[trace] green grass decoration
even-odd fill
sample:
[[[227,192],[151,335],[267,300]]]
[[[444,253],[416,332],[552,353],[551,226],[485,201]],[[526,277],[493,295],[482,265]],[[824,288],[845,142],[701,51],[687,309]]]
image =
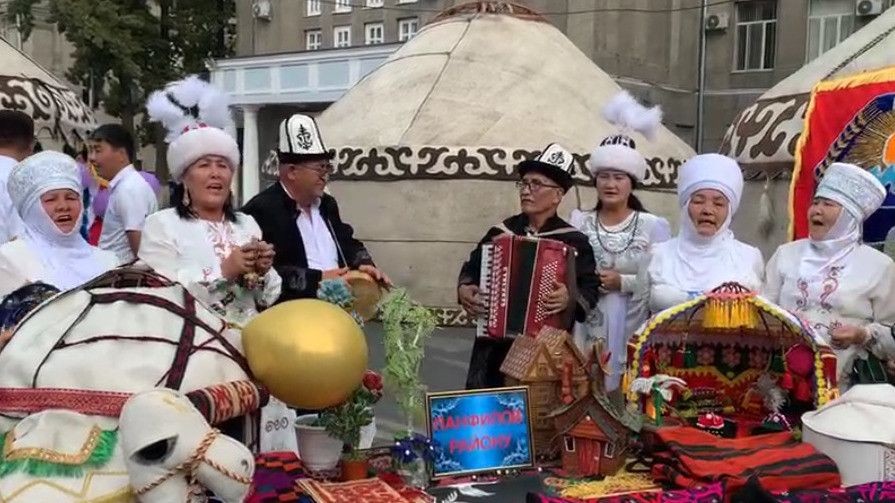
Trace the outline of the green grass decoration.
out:
[[[383,371],[386,384],[392,391],[399,406],[404,413],[407,421],[407,436],[412,435],[414,418],[424,411],[424,389],[420,376],[420,368],[424,358],[426,341],[430,338],[436,327],[436,317],[431,311],[411,299],[404,288],[396,288],[380,303],[380,316],[384,329],[385,364]]]
[[[101,468],[109,463],[116,447],[118,434],[117,430],[103,430],[100,434],[95,448],[88,459],[81,465],[72,465],[34,459],[26,459],[6,460],[4,455],[0,451],[0,478],[15,473],[23,473],[40,478],[56,477],[69,478],[75,478],[84,476],[86,471]],[[1,433],[0,438],[0,446],[5,445],[6,435],[9,433]]]

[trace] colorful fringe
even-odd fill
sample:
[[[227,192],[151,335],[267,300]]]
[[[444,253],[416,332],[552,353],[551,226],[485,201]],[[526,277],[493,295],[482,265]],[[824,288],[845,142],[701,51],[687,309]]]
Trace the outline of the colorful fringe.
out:
[[[97,442],[89,457],[81,464],[75,465],[31,458],[8,460],[5,454],[0,454],[0,478],[4,477],[13,473],[24,473],[38,478],[55,477],[75,478],[84,476],[86,471],[99,469],[108,464],[112,457],[117,443],[117,430],[103,430],[99,435]],[[8,432],[0,435],[0,444],[5,445]]]

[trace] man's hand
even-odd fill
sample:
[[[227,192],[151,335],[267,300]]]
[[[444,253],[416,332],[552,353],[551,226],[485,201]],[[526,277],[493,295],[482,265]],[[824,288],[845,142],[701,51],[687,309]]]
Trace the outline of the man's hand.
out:
[[[895,380],[895,360],[890,359],[885,362],[886,371],[890,379],[890,382]]]
[[[608,291],[621,291],[621,275],[615,270],[608,269],[599,271],[599,276],[601,283],[601,288]]]
[[[557,314],[565,310],[569,306],[569,302],[571,301],[568,290],[564,283],[558,281],[554,281],[555,290],[546,296],[545,303],[545,308],[547,311],[547,315],[552,315]]]
[[[863,344],[870,335],[865,328],[849,325],[845,325],[833,329],[830,333],[832,346],[838,349],[844,349],[850,346]]]
[[[322,276],[321,280],[325,280],[336,279],[343,277],[347,273],[349,269],[347,268],[340,268],[336,269],[332,269],[328,270],[322,272]]]
[[[480,290],[478,286],[473,284],[466,284],[458,287],[458,298],[462,307],[470,317],[478,317],[487,313],[487,310],[484,305],[480,296]]]
[[[384,273],[375,267],[371,265],[360,265],[358,270],[365,273],[369,275],[376,281],[388,287],[392,286],[392,283],[389,277]]]
[[[0,349],[2,349],[11,339],[13,335],[13,330],[9,329],[11,330],[6,330],[0,331]]]

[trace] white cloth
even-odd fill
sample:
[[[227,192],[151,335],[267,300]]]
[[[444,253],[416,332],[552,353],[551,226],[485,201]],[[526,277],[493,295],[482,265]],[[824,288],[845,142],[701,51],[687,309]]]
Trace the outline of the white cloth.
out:
[[[670,238],[670,226],[666,219],[652,214],[633,212],[625,220],[614,226],[606,226],[598,223],[596,211],[583,212],[576,210],[570,215],[570,223],[587,236],[593,250],[598,269],[613,269],[621,275],[621,290],[601,293],[597,306],[588,315],[585,323],[576,323],[574,330],[575,342],[583,352],[587,353],[594,342],[600,338],[608,342],[606,349],[611,355],[609,373],[605,380],[606,390],[611,391],[618,387],[627,364],[627,342],[635,330],[646,320],[648,314],[645,303],[633,301],[644,296],[634,294],[644,289],[643,278],[636,273],[647,266],[653,246]]]
[[[681,227],[678,236],[657,246],[647,272],[651,287],[649,304],[653,313],[671,307],[719,286],[723,283],[734,281],[754,290],[761,288],[764,271],[764,262],[760,250],[737,240],[729,228],[733,216],[738,209],[743,187],[742,172],[734,160],[717,154],[703,154],[691,159],[681,167],[678,185],[678,195]],[[727,217],[716,233],[710,237],[700,236],[688,213],[689,201],[696,192],[705,189],[712,189],[721,192],[730,203]]]
[[[799,275],[804,278],[810,278],[824,275],[833,267],[847,259],[850,254],[860,246],[861,233],[859,221],[850,213],[843,209],[834,224],[823,238],[817,240],[809,237],[805,253],[799,265]]]
[[[23,239],[18,239],[0,246],[0,299],[26,285],[38,281],[51,284],[62,290],[62,286],[55,284],[47,269],[41,261],[37,252]],[[102,269],[97,275],[115,268],[118,264],[117,258],[113,253],[93,247],[94,260]],[[88,281],[93,278],[88,278],[80,283]]]
[[[322,271],[337,269],[339,265],[338,248],[329,229],[320,212],[320,200],[310,207],[310,213],[304,209],[300,209],[296,222],[307,255],[308,268]]]
[[[14,239],[20,235],[23,229],[23,223],[18,213],[14,208],[7,187],[7,181],[13,169],[18,162],[14,159],[10,157],[0,155],[0,245]]]
[[[108,205],[103,221],[103,225],[99,243],[101,248],[114,252],[118,258],[119,265],[132,262],[136,257],[131,248],[127,236],[127,231],[142,231],[146,217],[158,210],[158,203],[157,198],[151,186],[132,166],[128,166],[118,173],[110,182],[109,187],[110,191]]]
[[[82,195],[80,173],[74,160],[64,154],[49,151],[36,154],[26,159],[18,165],[8,181],[8,188],[12,203],[24,222],[21,238],[27,246],[27,251],[41,264],[39,277],[31,277],[32,281],[40,280],[64,290],[76,287],[114,267],[114,262],[110,265],[109,256],[89,245],[79,233],[80,213],[74,216],[74,228],[66,234],[62,232],[43,208],[41,197],[48,191],[66,189],[75,193],[80,204]],[[12,247],[13,253],[21,247]]]
[[[236,222],[225,222],[215,223],[197,219],[181,219],[174,208],[169,208],[150,215],[147,219],[141,240],[139,258],[158,273],[182,284],[201,301],[214,309],[229,321],[241,325],[249,321],[257,312],[257,305],[270,306],[279,298],[282,283],[280,277],[272,267],[265,276],[263,287],[250,291],[222,277],[221,263],[229,254],[233,248],[249,243],[253,237],[261,240],[261,231],[253,217],[238,212]]]
[[[763,295],[769,300],[792,312],[807,322],[826,342],[830,343],[830,330],[838,326],[849,325],[867,328],[871,336],[868,346],[877,357],[884,358],[895,358],[895,341],[889,328],[895,323],[895,296],[890,293],[895,283],[895,262],[884,254],[866,245],[861,245],[821,275],[801,276],[801,265],[811,245],[807,238],[781,245],[769,261]],[[865,353],[863,348],[852,347],[845,350],[836,350],[840,389],[845,390],[850,386],[846,379],[852,367],[854,358]]]

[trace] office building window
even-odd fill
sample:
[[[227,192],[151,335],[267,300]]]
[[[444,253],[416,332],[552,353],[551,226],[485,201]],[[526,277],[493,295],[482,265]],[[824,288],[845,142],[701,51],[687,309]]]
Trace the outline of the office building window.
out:
[[[406,19],[399,19],[398,22],[399,41],[403,42],[408,40],[413,37],[416,33],[418,29],[418,18],[408,18]]]
[[[370,8],[374,8],[383,7],[383,0],[366,0],[366,7]]]
[[[334,47],[338,48],[349,47],[351,46],[351,26],[338,26],[333,28],[333,33]]]
[[[736,70],[744,71],[749,70],[765,70],[774,68],[776,51],[776,30],[777,26],[776,9],[776,0],[757,0],[737,3]]]
[[[367,23],[365,26],[365,44],[368,45],[381,44],[384,40],[384,28],[383,23]]]
[[[811,61],[827,51],[852,34],[855,29],[855,0],[811,0],[809,14],[806,61]]]
[[[335,0],[334,8],[333,13],[342,13],[351,12],[352,8],[351,4],[351,0]]]
[[[322,44],[322,34],[321,30],[309,30],[305,32],[306,36],[306,50],[316,50],[321,48]]]
[[[321,14],[321,0],[307,0],[306,8],[307,12],[307,16],[316,16]]]
[[[397,0],[398,5],[399,4],[415,3],[419,0]]]

